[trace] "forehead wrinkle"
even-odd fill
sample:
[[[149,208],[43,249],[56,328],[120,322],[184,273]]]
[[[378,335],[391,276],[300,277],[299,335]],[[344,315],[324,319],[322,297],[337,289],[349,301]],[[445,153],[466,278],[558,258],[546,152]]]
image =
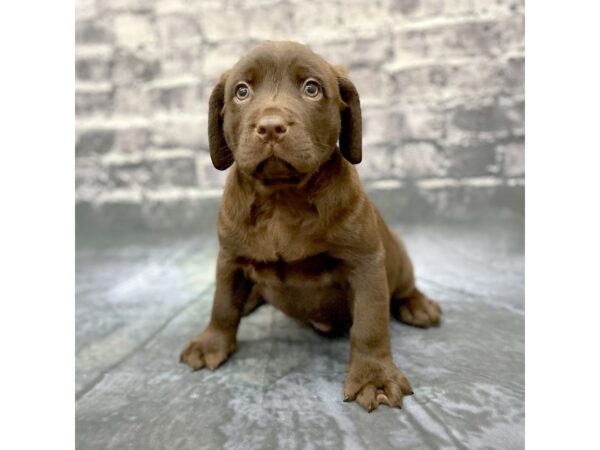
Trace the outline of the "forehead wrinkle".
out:
[[[279,95],[282,84],[285,84],[287,76],[287,68],[286,64],[280,64],[280,59],[270,58],[266,58],[262,63],[264,72],[262,83],[267,83],[273,86],[273,88],[270,96],[273,101]]]
[[[259,56],[252,58],[248,58],[239,65],[237,72],[239,76],[248,81],[255,83],[260,83],[266,79],[275,79],[276,75],[273,72],[273,68],[277,68],[278,64],[271,58],[265,56]]]
[[[311,76],[317,76],[321,78],[323,77],[323,68],[316,64],[312,64],[308,61],[300,61],[294,60],[290,66],[295,73],[300,74],[305,77]]]

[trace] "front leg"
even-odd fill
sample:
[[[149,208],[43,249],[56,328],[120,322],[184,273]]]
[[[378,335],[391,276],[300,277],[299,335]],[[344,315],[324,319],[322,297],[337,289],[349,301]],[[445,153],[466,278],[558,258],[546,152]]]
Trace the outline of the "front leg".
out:
[[[233,263],[232,258],[228,257],[220,250],[217,262],[216,286],[210,323],[201,334],[191,339],[184,348],[180,357],[181,362],[184,362],[194,370],[198,370],[206,366],[213,371],[236,350],[236,334],[246,301],[250,293],[252,286],[251,282],[247,280],[241,270]]]
[[[403,395],[412,395],[412,388],[404,375],[394,364],[391,353],[389,329],[389,296],[387,284],[383,248],[374,254],[361,256],[351,263],[350,286],[354,296],[352,307],[353,324],[350,331],[351,345],[350,359],[347,377],[344,386],[344,401],[356,400],[363,408],[370,412],[383,403],[393,407],[401,407]]]

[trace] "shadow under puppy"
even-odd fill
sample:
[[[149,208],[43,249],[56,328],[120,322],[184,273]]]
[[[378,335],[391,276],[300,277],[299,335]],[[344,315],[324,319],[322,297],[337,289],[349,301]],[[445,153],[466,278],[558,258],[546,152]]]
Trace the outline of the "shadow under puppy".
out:
[[[390,347],[389,314],[409,325],[424,327],[439,324],[441,311],[437,303],[423,295],[416,287],[411,262],[403,245],[390,231],[362,188],[355,167],[362,159],[361,113],[358,93],[344,71],[329,64],[305,46],[291,42],[267,42],[256,47],[220,78],[211,95],[209,105],[209,139],[212,162],[219,171],[234,165],[228,176],[219,213],[218,232],[220,247],[217,263],[216,289],[210,322],[205,330],[186,345],[180,359],[196,371],[205,366],[215,370],[236,348],[236,334],[241,318],[265,301],[323,333],[350,329],[351,348],[348,372],[344,387],[344,401],[355,400],[369,412],[381,404],[400,407],[403,396],[413,393],[408,380],[394,364]]]

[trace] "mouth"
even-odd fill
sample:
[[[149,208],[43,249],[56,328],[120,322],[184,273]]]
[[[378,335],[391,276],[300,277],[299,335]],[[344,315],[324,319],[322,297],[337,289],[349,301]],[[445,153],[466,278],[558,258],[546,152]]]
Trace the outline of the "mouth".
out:
[[[259,164],[255,170],[253,176],[262,181],[265,186],[288,185],[294,185],[299,183],[302,179],[302,174],[298,171],[289,163],[277,157],[270,157]]]
[[[284,185],[293,185],[297,184],[301,181],[301,177],[290,177],[286,178],[274,178],[262,179],[263,184],[267,186]]]

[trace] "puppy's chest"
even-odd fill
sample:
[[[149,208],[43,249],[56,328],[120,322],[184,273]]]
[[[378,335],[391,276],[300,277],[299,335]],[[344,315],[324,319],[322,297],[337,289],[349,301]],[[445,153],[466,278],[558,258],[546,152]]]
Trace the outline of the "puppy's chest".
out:
[[[325,232],[320,221],[317,211],[307,207],[295,209],[293,204],[286,207],[253,207],[244,228],[246,235],[244,241],[245,247],[241,253],[249,258],[257,260],[270,261],[278,260],[293,261],[301,260],[313,255],[325,252],[327,248],[325,240]]]
[[[273,286],[325,286],[342,279],[341,275],[344,269],[343,263],[325,252],[295,261],[286,261],[281,257],[276,260],[270,261],[262,261],[245,257],[238,257],[236,261],[242,268],[246,276],[255,282],[259,282]]]

